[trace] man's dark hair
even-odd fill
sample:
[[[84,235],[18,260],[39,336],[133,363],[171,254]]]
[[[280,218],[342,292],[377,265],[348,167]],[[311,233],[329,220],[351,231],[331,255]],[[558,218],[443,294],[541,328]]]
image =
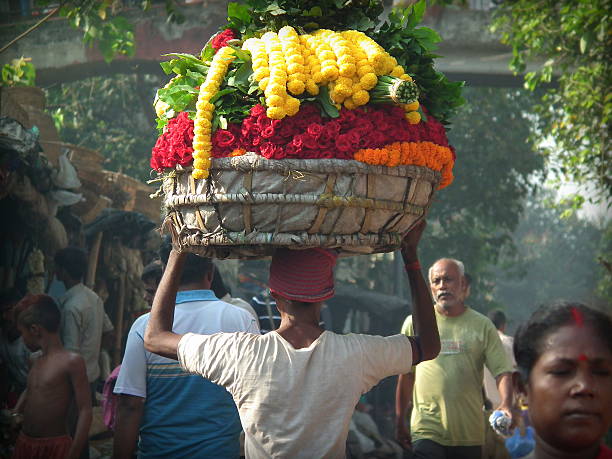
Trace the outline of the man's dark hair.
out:
[[[87,254],[83,249],[76,247],[67,247],[60,250],[55,254],[55,264],[63,269],[74,279],[80,281],[84,279],[88,266],[88,259]]]
[[[16,306],[15,312],[18,323],[24,326],[38,325],[42,327],[50,333],[57,333],[59,329],[61,315],[58,306],[51,296],[41,294],[36,295],[28,295],[21,300]]]
[[[612,319],[609,315],[591,308],[581,303],[561,301],[539,307],[533,314],[528,321],[520,326],[515,335],[513,349],[518,369],[524,382],[528,381],[529,375],[533,367],[540,356],[545,339],[552,333],[563,326],[577,324],[584,326],[589,326],[608,348],[612,353]]]
[[[227,287],[224,282],[221,273],[216,265],[214,268],[214,274],[210,289],[212,290],[216,297],[220,299],[224,297],[224,296],[228,294],[232,295],[230,291]]]
[[[143,269],[141,276],[141,280],[145,281],[152,280],[158,284],[160,282],[163,272],[162,264],[160,260],[155,260],[150,263],[146,265]]]
[[[505,326],[507,322],[507,318],[505,314],[502,310],[496,309],[494,310],[493,310],[488,313],[488,317],[493,323],[496,328],[496,329],[500,330],[503,326]]]
[[[214,266],[212,261],[210,258],[198,256],[189,252],[186,258],[180,283],[182,285],[201,281],[206,273],[211,271]],[[159,250],[160,258],[164,266],[167,264],[172,246],[172,242],[170,236],[165,236],[163,239]]]

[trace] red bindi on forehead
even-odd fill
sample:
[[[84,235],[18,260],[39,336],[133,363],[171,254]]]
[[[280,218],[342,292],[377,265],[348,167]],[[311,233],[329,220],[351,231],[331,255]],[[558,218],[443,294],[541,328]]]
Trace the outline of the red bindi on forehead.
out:
[[[578,360],[581,361],[585,362],[589,360],[587,356],[585,355],[587,354],[582,353],[578,356]]]

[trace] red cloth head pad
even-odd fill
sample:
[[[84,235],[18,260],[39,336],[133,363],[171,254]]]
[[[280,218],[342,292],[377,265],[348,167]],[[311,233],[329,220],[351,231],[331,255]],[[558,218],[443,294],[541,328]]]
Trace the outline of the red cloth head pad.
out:
[[[314,249],[298,250],[280,249],[276,250],[272,258],[270,269],[269,287],[271,291],[287,299],[302,302],[318,302],[331,298],[334,294],[334,280],[333,269],[336,263],[337,252],[329,250],[316,248]]]

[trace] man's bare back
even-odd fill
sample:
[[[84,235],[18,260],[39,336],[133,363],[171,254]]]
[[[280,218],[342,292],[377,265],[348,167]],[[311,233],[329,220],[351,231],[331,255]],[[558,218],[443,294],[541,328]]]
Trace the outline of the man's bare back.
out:
[[[83,359],[78,354],[61,349],[42,356],[35,361],[28,375],[27,390],[23,413],[23,432],[27,435],[33,437],[53,437],[68,434],[67,418],[69,409],[73,401],[75,391],[71,381],[71,374]]]

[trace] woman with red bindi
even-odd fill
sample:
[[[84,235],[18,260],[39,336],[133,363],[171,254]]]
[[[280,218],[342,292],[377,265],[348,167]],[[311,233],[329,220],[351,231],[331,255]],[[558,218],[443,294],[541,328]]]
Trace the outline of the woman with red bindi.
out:
[[[532,316],[515,334],[514,351],[519,372],[514,377],[515,389],[524,396],[528,404],[530,421],[536,432],[536,449],[526,458],[543,459],[612,459],[612,450],[602,444],[602,439],[612,424],[612,319],[608,315],[578,303],[559,303],[539,308]]]

